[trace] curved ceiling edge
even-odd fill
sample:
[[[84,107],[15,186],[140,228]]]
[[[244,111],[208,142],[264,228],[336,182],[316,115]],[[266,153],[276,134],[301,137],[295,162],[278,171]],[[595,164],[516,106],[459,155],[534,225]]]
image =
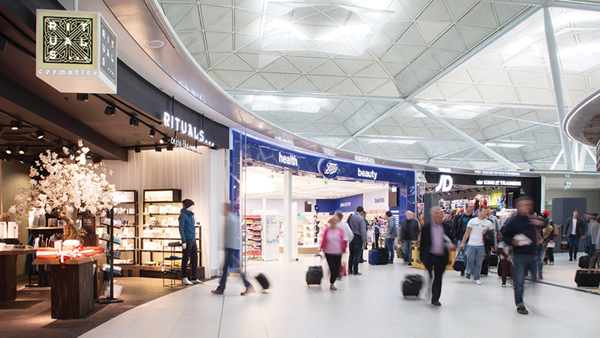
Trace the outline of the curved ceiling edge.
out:
[[[600,88],[597,88],[592,91],[577,103],[575,105],[567,114],[563,126],[563,130],[569,138],[576,142],[596,148],[596,144],[590,141],[586,136],[586,128],[591,120],[595,118],[600,112]]]
[[[434,166],[398,161],[327,147],[284,130],[265,120],[248,110],[240,104],[209,77],[188,52],[171,27],[156,0],[132,0],[128,1],[112,0],[104,0],[104,3],[136,43],[158,67],[186,91],[204,105],[233,122],[228,125],[237,124],[247,128],[249,133],[258,136],[267,136],[279,143],[291,145],[295,148],[334,157],[355,161],[357,156],[365,156],[375,164],[417,170],[429,170],[438,171],[441,166]],[[162,39],[167,43],[163,48],[153,49],[146,46],[147,41]],[[453,167],[451,172],[462,173],[475,173],[480,170]]]

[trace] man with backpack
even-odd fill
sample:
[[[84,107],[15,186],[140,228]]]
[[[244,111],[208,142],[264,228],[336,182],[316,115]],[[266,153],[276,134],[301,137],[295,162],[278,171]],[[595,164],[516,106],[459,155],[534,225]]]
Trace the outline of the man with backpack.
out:
[[[461,245],[463,241],[462,240],[467,229],[467,226],[470,220],[476,217],[473,215],[474,209],[473,205],[469,203],[465,207],[464,213],[458,215],[455,219],[453,225],[455,235],[456,233],[457,244],[456,242],[457,248],[457,255],[460,250]],[[466,269],[460,273],[463,277],[465,274],[470,275],[469,265],[467,265]],[[467,242],[464,246],[466,247]],[[468,260],[468,257],[465,258]]]

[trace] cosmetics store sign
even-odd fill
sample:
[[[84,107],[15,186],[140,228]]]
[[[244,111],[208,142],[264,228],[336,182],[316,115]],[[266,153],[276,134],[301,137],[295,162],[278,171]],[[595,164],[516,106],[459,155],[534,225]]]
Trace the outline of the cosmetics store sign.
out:
[[[36,40],[36,75],[57,90],[64,93],[96,93],[117,94],[117,37],[100,13],[90,12],[78,12],[43,10],[37,10]]]

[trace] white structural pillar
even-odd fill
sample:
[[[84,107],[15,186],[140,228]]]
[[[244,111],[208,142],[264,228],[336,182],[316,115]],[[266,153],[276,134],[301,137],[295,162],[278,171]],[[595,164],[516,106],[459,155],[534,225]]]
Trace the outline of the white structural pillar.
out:
[[[544,7],[543,10],[544,15],[545,33],[550,64],[552,77],[555,93],[558,121],[560,126],[559,130],[561,142],[564,153],[564,158],[566,170],[572,170],[574,169],[572,156],[568,138],[563,129],[565,118],[566,117],[562,83],[561,78],[561,71],[559,61],[556,39],[550,11],[548,7]]]
[[[294,226],[293,228],[292,209],[292,173],[290,169],[285,169],[284,174],[283,194],[284,212],[284,248],[283,261],[293,261],[293,240],[295,240],[293,234]]]

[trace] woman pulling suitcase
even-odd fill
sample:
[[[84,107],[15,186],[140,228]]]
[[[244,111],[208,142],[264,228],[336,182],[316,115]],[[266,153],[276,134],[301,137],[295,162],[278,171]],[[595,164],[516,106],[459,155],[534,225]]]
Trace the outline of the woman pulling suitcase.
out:
[[[343,229],[337,226],[340,220],[338,217],[334,216],[328,220],[328,226],[324,229],[323,239],[321,244],[320,251],[324,252],[330,271],[330,290],[337,290],[334,284],[338,277],[340,270],[341,258],[346,244],[344,240],[344,233]]]

